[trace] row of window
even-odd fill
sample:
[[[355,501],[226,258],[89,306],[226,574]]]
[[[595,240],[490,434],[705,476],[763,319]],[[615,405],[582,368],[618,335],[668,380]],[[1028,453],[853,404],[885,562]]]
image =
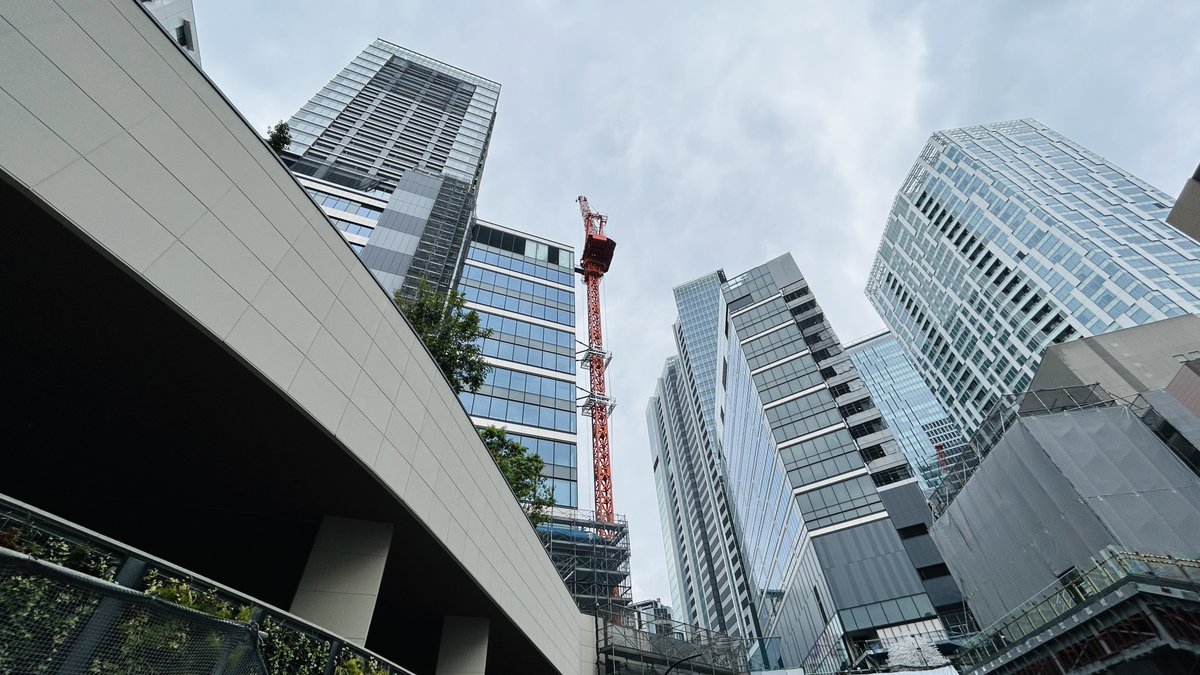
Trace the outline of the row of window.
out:
[[[568,374],[575,374],[576,362],[573,355],[567,356],[491,338],[487,338],[482,341],[481,348],[484,355],[501,359],[552,370]]]
[[[862,467],[863,464],[857,451],[851,448],[851,452],[835,456],[831,458],[798,467],[788,471],[788,476],[793,486],[800,486],[823,480],[849,472]]]
[[[519,235],[476,224],[472,237],[473,241],[500,251],[506,251],[526,258],[530,258],[569,270],[573,268],[571,252],[558,247],[531,240]]]
[[[824,381],[810,357],[799,357],[757,374],[753,376],[753,380],[759,391],[763,401],[769,403],[818,385]]]
[[[796,500],[811,530],[878,512],[882,506],[875,486],[871,479],[865,476],[864,475],[796,495]]]
[[[498,388],[538,395],[563,401],[569,401],[573,403],[575,399],[575,384],[571,382],[534,375],[499,367],[495,367],[490,370],[485,380],[485,385]]]
[[[564,354],[574,354],[576,346],[576,338],[573,332],[558,330],[531,323],[484,312],[479,313],[481,327],[492,330],[494,336],[498,334],[518,338],[515,342],[553,351]],[[521,340],[530,340],[526,344]]]
[[[330,218],[334,225],[341,231],[369,238],[373,232],[374,228],[356,223],[351,222],[336,218]]]
[[[799,329],[792,325],[786,327],[749,342],[742,346],[743,351],[751,371],[800,352],[805,349]]]
[[[548,304],[570,307],[574,307],[574,292],[564,290],[470,265],[465,265],[462,274],[464,279],[475,281],[477,287],[500,291],[505,290]]]
[[[508,433],[507,438],[515,441],[526,447],[530,452],[542,458],[545,463],[573,468],[577,467],[577,448],[575,444]]]
[[[556,265],[552,266],[532,261],[527,258],[506,252],[493,250],[474,241],[468,250],[467,258],[481,262],[568,286],[572,286],[574,281],[570,271]]]
[[[308,189],[309,194],[318,205],[327,208],[354,214],[374,220],[378,220],[382,212],[382,209],[352,201],[314,189]]]
[[[561,506],[573,508],[578,508],[578,501],[577,482],[565,479],[553,478],[547,478],[553,493],[556,506]]]
[[[509,296],[503,293],[480,289],[470,285],[466,282],[459,288],[467,301],[501,309],[541,319],[568,326],[574,326],[574,312],[535,303],[531,301]]]
[[[576,433],[576,415],[574,411],[557,410],[531,404],[518,402],[481,394],[462,392],[458,397],[470,415],[504,422],[508,422],[569,433]]]
[[[857,447],[848,432],[844,429],[839,429],[832,432],[779,450],[780,457],[783,462],[785,469],[792,469],[803,465],[826,460],[830,458],[853,452]]]
[[[810,416],[819,411],[828,410],[836,412],[831,394],[826,390],[818,390],[812,394],[790,401],[766,410],[766,415],[772,427],[790,423]]]
[[[739,336],[745,339],[781,324],[786,320],[786,306],[780,298],[776,298],[747,312],[732,319]]]

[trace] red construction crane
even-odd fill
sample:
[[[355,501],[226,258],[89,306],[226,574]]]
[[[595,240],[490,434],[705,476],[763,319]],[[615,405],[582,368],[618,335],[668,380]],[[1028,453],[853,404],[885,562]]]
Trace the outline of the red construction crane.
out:
[[[606,217],[592,210],[586,197],[579,195],[578,200],[585,228],[585,241],[578,272],[583,276],[587,291],[588,325],[588,346],[581,359],[582,365],[590,371],[590,390],[582,405],[582,412],[591,416],[592,425],[596,519],[601,522],[610,523],[615,521],[613,500],[608,419],[615,405],[607,393],[605,370],[611,357],[604,349],[601,319],[600,283],[611,262],[616,243],[605,235]]]

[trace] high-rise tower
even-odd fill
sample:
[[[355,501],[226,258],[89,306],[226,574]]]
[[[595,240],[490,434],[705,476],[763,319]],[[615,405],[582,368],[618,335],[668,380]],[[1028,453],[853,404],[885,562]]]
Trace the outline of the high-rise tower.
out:
[[[459,398],[477,426],[505,426],[509,436],[543,459],[556,504],[574,509],[578,504],[577,474],[576,351],[573,252],[568,246],[479,219],[472,229],[457,288],[465,297],[467,307],[479,314],[481,326],[493,332],[480,344],[484,357],[492,368],[479,392],[460,392]]]
[[[961,595],[926,532],[931,517],[920,489],[881,414],[792,258],[786,254],[731,279],[719,271],[675,288],[679,319],[675,329],[678,355],[670,357],[648,409],[648,426],[674,602],[688,619],[745,637],[762,637],[755,650],[766,666],[804,667],[807,672],[830,672],[855,655],[843,652],[867,641],[947,631],[968,621]]]
[[[474,212],[475,202],[492,129],[501,85],[377,38],[290,119],[292,141],[283,158],[385,288],[412,294],[421,278],[443,294],[452,287]]]
[[[1034,120],[1021,120],[937,132],[930,138],[895,199],[867,287],[867,295],[939,400],[965,433],[974,432],[990,405],[1006,393],[1023,391],[1031,381],[1043,351],[1051,344],[1200,311],[1200,244],[1165,222],[1173,198]]]

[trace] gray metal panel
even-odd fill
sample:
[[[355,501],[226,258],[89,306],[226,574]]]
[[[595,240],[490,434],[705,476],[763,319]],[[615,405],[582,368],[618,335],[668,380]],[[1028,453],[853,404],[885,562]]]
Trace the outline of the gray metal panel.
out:
[[[922,492],[916,483],[910,483],[900,486],[879,490],[879,494],[896,528],[902,528],[919,524],[932,525],[932,515]]]
[[[882,519],[815,538],[813,544],[828,580],[835,604],[841,609],[922,593],[924,590],[905,549],[890,519]]]
[[[914,537],[904,539],[903,543],[914,566],[919,568],[945,562],[930,534],[924,534]]]
[[[1027,420],[1030,431],[1083,500],[1105,524],[1120,545],[1146,553],[1161,553],[1190,557],[1200,555],[1200,537],[1196,537],[1200,521],[1200,480],[1126,406],[1079,411],[1066,415],[1036,417]]]
[[[927,580],[922,582],[932,604],[938,608],[956,605],[960,605],[963,601],[963,597],[952,576],[943,576]]]
[[[782,289],[793,283],[803,280],[803,277],[790,253],[787,253],[772,260],[766,263],[765,266],[778,287]]]
[[[955,500],[930,529],[934,540],[981,624],[991,623],[1056,580],[1057,575],[1072,567],[1084,567],[1096,551],[1119,542],[1085,504],[1026,427],[1031,420],[1070,425],[1069,414],[1019,419],[994,448]]]

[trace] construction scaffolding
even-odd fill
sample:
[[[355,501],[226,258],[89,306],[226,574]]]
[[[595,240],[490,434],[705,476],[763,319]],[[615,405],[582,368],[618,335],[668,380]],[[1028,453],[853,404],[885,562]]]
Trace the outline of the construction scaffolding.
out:
[[[740,638],[671,620],[652,610],[641,610],[615,600],[594,608],[597,621],[598,672],[602,675],[659,675],[669,672],[679,675],[746,675],[750,672],[745,639]]]
[[[557,507],[548,510],[549,521],[535,528],[553,564],[582,612],[595,615],[603,608],[628,605],[631,600],[629,527],[625,516],[616,515],[608,522],[600,520],[595,512]]]

